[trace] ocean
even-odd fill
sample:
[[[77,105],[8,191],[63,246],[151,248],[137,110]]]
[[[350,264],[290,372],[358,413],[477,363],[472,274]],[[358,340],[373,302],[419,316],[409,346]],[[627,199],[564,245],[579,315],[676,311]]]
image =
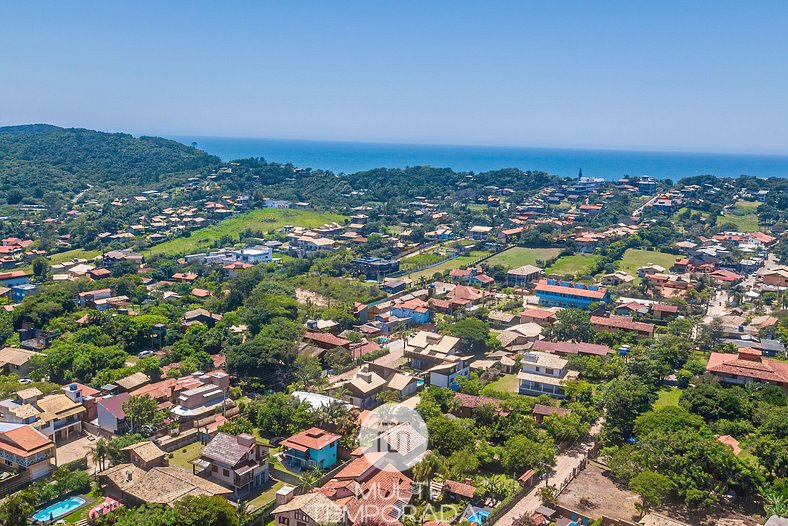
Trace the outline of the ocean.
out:
[[[226,161],[251,157],[264,157],[267,161],[289,162],[299,167],[319,168],[337,173],[351,173],[380,167],[393,168],[423,165],[452,168],[456,171],[470,171],[479,172],[512,167],[528,170],[541,170],[557,176],[576,177],[581,167],[584,176],[614,180],[626,175],[648,175],[656,178],[677,180],[683,177],[707,174],[734,177],[745,175],[760,177],[788,177],[788,156],[735,154],[633,151],[477,146],[460,146],[295,140],[215,137],[170,136],[170,138],[189,145],[196,141],[198,147]]]

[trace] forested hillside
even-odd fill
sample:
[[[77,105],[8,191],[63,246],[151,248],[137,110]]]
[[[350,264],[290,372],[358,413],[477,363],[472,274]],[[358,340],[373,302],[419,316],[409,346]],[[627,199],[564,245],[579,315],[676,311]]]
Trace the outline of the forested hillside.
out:
[[[38,124],[0,128],[0,199],[5,199],[8,204],[27,202],[34,204],[49,194],[56,193],[63,197],[83,191],[89,184],[101,187],[111,187],[115,192],[122,193],[124,188],[150,187],[159,184],[164,187],[178,184],[190,176],[219,165],[219,159],[202,151],[171,140],[153,137],[136,137],[121,133],[107,133],[75,128],[62,128],[50,125]]]

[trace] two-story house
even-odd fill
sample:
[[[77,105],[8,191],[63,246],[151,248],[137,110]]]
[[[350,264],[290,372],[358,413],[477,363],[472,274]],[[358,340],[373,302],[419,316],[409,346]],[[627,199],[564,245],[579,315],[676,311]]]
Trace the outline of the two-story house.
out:
[[[222,484],[231,486],[234,490],[236,495],[242,494],[267,482],[269,477],[268,451],[266,447],[257,443],[252,435],[245,433],[235,436],[219,432],[204,448],[199,459],[195,462],[195,466],[200,466],[208,473],[209,477]]]
[[[56,456],[56,448],[52,440],[31,426],[26,424],[0,423],[0,460],[3,465],[3,469],[8,469],[20,472],[28,472],[29,480],[34,481],[49,475],[54,468],[53,460]]]
[[[548,279],[539,281],[535,289],[540,305],[547,306],[588,309],[594,303],[610,303],[610,295],[606,288],[595,285],[588,285]]]
[[[567,382],[576,379],[580,373],[567,368],[568,361],[553,354],[541,352],[527,352],[522,359],[522,370],[518,373],[519,393],[534,396],[545,394],[558,398],[565,398],[563,387]]]
[[[461,377],[468,378],[470,371],[470,356],[457,356],[456,360],[450,361],[436,365],[427,370],[429,374],[429,385],[433,386],[458,389],[457,379]]]
[[[340,436],[318,428],[313,427],[288,438],[281,443],[285,460],[289,465],[300,469],[304,469],[313,466],[319,469],[329,469],[337,463],[337,449]]]
[[[431,311],[428,303],[417,298],[412,299],[394,304],[391,309],[391,314],[396,317],[410,320],[407,324],[426,324],[430,322],[431,316]]]

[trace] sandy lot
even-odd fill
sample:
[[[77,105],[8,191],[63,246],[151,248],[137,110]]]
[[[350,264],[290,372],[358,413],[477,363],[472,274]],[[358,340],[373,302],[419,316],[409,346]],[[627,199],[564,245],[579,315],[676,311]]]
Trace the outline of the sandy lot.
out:
[[[92,473],[93,465],[91,456],[91,452],[93,448],[93,443],[88,440],[87,436],[75,440],[67,443],[57,448],[57,452],[56,457],[58,466],[87,456],[88,462],[88,471]]]
[[[627,489],[618,487],[612,480],[604,476],[601,468],[590,461],[586,468],[572,481],[559,498],[560,504],[570,509],[595,517],[603,515],[617,519],[635,522],[639,519],[639,514],[634,504],[640,500],[637,495]]]

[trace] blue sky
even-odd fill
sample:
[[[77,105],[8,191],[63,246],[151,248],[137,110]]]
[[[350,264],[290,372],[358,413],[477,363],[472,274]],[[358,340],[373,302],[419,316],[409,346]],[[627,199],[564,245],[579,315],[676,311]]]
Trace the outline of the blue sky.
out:
[[[21,0],[0,3],[0,125],[39,122],[136,133],[294,138],[434,143],[788,153],[788,2],[568,1],[307,1],[77,2]]]

